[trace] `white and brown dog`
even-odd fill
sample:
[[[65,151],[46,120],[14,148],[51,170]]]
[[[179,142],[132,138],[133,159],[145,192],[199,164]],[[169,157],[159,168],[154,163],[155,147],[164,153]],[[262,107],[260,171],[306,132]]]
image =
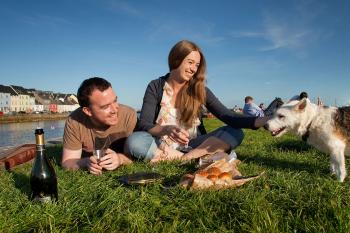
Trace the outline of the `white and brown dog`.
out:
[[[309,144],[314,146],[321,151],[331,155],[331,171],[333,175],[335,173],[339,181],[343,182],[347,174],[345,164],[345,155],[350,155],[350,106],[337,108],[335,107],[328,107],[318,106],[310,102],[307,98],[301,100],[292,101],[281,106],[275,113],[265,126],[271,133],[274,136],[278,137],[289,131],[297,135],[302,136],[303,140]]]

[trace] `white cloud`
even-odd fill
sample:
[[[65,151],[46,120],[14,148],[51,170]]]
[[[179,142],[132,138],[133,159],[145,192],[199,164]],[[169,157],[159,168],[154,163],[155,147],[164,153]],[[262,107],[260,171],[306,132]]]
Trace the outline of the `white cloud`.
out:
[[[257,30],[249,30],[233,31],[229,34],[235,38],[249,38],[262,39],[268,43],[264,46],[262,46],[256,49],[262,51],[269,51],[281,49],[287,49],[299,56],[305,56],[307,52],[305,48],[321,39],[321,33],[327,36],[332,35],[323,31],[319,27],[315,27],[314,23],[322,12],[325,7],[307,4],[298,4],[295,8],[282,11],[283,12],[269,10],[265,10],[262,15],[262,22],[261,29]]]
[[[246,31],[233,31],[229,34],[233,37],[236,38],[263,38],[264,36],[264,32],[260,32]]]
[[[185,25],[177,21],[165,20],[160,21],[162,22],[152,22],[153,28],[149,36],[149,40],[155,40],[166,35],[170,37],[174,37],[180,39],[188,39],[197,42],[201,44],[216,44],[226,39],[224,38],[226,37],[214,35],[215,24],[209,23],[195,24],[195,27]]]
[[[108,2],[108,7],[115,12],[120,13],[126,14],[130,16],[134,16],[139,17],[141,16],[141,12],[135,7],[130,4],[130,2],[119,0],[112,0]]]

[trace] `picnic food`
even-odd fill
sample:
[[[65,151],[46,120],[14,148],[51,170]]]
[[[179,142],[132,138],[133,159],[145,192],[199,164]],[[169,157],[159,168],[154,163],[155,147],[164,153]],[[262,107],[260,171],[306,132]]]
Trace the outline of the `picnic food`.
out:
[[[198,171],[193,174],[194,175],[188,174],[184,175],[180,183],[184,187],[194,189],[210,189],[208,188],[217,189],[233,187],[237,187],[242,185],[248,181],[255,179],[261,176],[263,173],[259,175],[248,177],[243,177],[239,171],[237,167],[240,162],[238,159],[232,160],[227,160],[226,158],[222,158],[222,159],[215,161],[210,164],[205,166],[201,166]]]
[[[197,174],[204,177],[208,177],[209,173],[207,171],[203,170],[201,172],[200,170]]]
[[[222,172],[220,168],[216,167],[212,167],[208,169],[207,172],[211,175],[219,176],[221,173]]]
[[[212,181],[216,181],[218,178],[218,176],[213,174],[212,175],[208,175],[207,178],[208,179],[210,179]]]
[[[222,173],[217,177],[220,179],[230,181],[228,180],[232,180],[232,174],[228,172],[224,172]]]

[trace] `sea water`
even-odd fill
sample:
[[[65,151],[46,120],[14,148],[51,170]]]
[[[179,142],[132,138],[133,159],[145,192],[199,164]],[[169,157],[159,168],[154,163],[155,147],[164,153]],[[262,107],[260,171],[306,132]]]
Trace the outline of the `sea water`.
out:
[[[35,143],[35,139],[33,133],[35,129],[39,127],[44,129],[46,141],[47,143],[51,140],[61,140],[63,136],[64,127],[65,123],[65,120],[55,120],[53,121],[26,122],[20,123],[0,123],[0,149],[8,148],[28,143]]]

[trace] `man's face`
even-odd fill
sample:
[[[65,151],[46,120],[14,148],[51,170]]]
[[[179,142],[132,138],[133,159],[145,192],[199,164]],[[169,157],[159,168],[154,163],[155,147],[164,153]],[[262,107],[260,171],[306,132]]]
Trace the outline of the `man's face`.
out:
[[[100,127],[116,125],[118,122],[118,115],[119,105],[117,102],[117,97],[112,88],[111,87],[102,92],[100,90],[96,89],[92,92],[89,98],[90,102],[90,107],[84,107],[83,110],[88,116],[90,116],[93,123]]]

